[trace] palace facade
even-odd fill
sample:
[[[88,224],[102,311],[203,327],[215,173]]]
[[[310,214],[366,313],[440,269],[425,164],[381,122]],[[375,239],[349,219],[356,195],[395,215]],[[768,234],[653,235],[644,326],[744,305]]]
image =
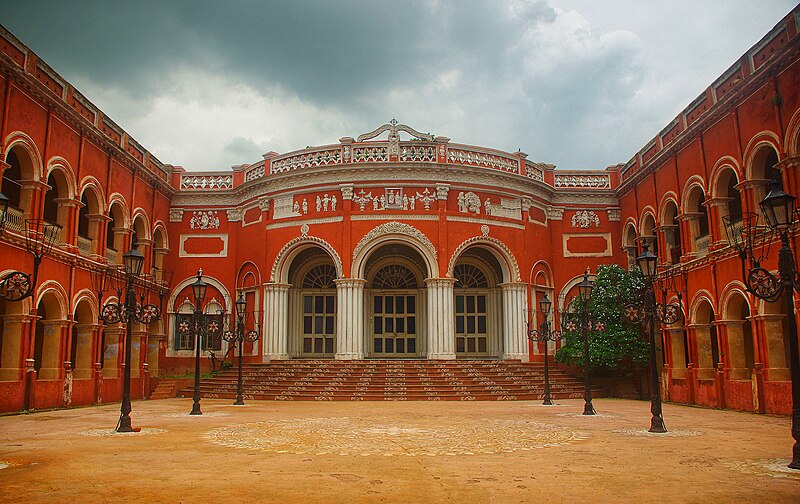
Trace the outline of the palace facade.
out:
[[[267,152],[260,161],[217,172],[194,172],[162,163],[4,28],[0,32],[0,151],[4,161],[1,191],[11,200],[0,242],[0,274],[34,271],[34,257],[28,253],[31,219],[59,225],[53,248],[43,256],[31,296],[19,301],[0,301],[0,412],[116,401],[120,399],[125,327],[101,318],[102,305],[119,297],[122,256],[135,240],[144,256],[144,278],[137,289],[142,301],[161,307],[162,318],[149,324],[132,323],[132,396],[148,396],[152,378],[189,371],[194,364],[194,340],[179,330],[192,312],[191,285],[199,268],[209,286],[204,311],[224,325],[240,292],[248,303],[248,328],[259,328],[261,339],[243,348],[250,363],[281,359],[541,359],[545,347],[527,342],[529,321],[542,322],[537,305],[545,294],[562,309],[585,271],[607,263],[630,264],[643,240],[653,244],[666,270],[685,272],[686,290],[682,300],[686,321],[662,329],[664,395],[671,401],[762,412],[788,413],[790,392],[785,302],[761,303],[744,288],[738,254],[728,245],[721,218],[756,210],[773,173],[779,174],[788,193],[799,194],[800,143],[800,9],[795,9],[691,103],[628,162],[601,170],[564,170],[528,159],[528,154],[460,144],[392,121],[366,134],[287,153]],[[228,344],[218,335],[203,342],[206,349],[224,356]],[[776,269],[774,256],[764,266]]]

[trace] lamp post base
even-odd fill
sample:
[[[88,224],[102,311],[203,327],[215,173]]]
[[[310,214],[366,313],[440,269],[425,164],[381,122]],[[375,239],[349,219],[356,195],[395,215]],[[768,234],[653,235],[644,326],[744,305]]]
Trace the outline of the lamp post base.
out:
[[[594,408],[593,409],[593,404],[589,401],[590,402],[585,402],[584,411],[583,410],[583,415],[596,415],[596,412]]]
[[[195,402],[194,404],[193,402],[192,412],[191,410],[190,415],[202,415],[202,411],[201,411],[199,402]]]
[[[134,432],[131,422],[130,416],[126,415],[121,415],[116,432]]]
[[[237,396],[237,397],[234,403],[232,404],[237,405],[245,405],[242,396]]]
[[[547,397],[546,395],[542,404],[550,406],[554,404],[553,403],[549,395]]]
[[[648,432],[655,433],[666,433],[667,431],[664,423],[663,418],[655,416],[651,418],[651,426]]]

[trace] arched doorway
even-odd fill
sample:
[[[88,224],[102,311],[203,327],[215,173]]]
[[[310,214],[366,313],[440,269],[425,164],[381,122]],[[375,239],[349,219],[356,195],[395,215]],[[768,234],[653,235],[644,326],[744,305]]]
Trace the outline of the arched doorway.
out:
[[[365,291],[367,325],[366,343],[367,356],[377,358],[411,358],[420,356],[423,352],[424,340],[422,333],[425,299],[424,281],[426,268],[424,260],[416,250],[406,244],[388,244],[379,247],[372,253],[367,261],[365,269],[367,283]]]
[[[455,336],[455,349],[457,357],[499,356],[501,352],[502,329],[501,322],[502,295],[499,286],[503,279],[501,266],[492,253],[484,248],[476,246],[467,249],[458,259],[453,270],[453,275],[456,280],[454,288]]]
[[[289,271],[289,278],[291,286],[289,290],[289,314],[290,334],[289,353],[290,357],[313,358],[332,358],[336,351],[336,305],[337,295],[334,281],[337,277],[335,264],[326,251],[319,247],[313,246],[300,251],[292,261]]]

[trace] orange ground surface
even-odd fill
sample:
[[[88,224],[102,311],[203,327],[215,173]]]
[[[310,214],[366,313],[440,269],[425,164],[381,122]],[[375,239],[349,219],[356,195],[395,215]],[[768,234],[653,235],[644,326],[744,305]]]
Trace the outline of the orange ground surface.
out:
[[[236,407],[228,401],[202,400],[203,417],[190,417],[191,399],[133,402],[133,423],[142,433],[114,434],[119,405],[113,405],[0,417],[0,502],[247,502],[347,503],[370,502],[526,502],[800,503],[800,473],[786,470],[791,444],[788,418],[666,405],[663,411],[669,435],[648,435],[649,402],[596,399],[597,417],[581,417],[582,400],[564,400],[549,408],[534,402],[255,402]]]

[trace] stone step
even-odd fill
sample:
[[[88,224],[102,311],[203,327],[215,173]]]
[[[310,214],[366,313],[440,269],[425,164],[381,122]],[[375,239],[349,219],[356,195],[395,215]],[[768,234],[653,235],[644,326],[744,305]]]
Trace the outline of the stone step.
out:
[[[385,361],[285,360],[262,364],[250,364],[243,366],[243,393],[246,398],[264,400],[530,400],[543,398],[544,390],[544,367],[542,363],[522,363],[518,361],[479,360],[431,361],[408,360],[400,361]],[[201,382],[201,397],[236,398],[237,370],[227,370],[221,374]],[[550,375],[551,395],[555,398],[583,397],[583,383],[552,366]],[[192,396],[193,389],[186,387],[180,393],[185,396]],[[605,390],[593,390],[593,395],[604,395]]]

